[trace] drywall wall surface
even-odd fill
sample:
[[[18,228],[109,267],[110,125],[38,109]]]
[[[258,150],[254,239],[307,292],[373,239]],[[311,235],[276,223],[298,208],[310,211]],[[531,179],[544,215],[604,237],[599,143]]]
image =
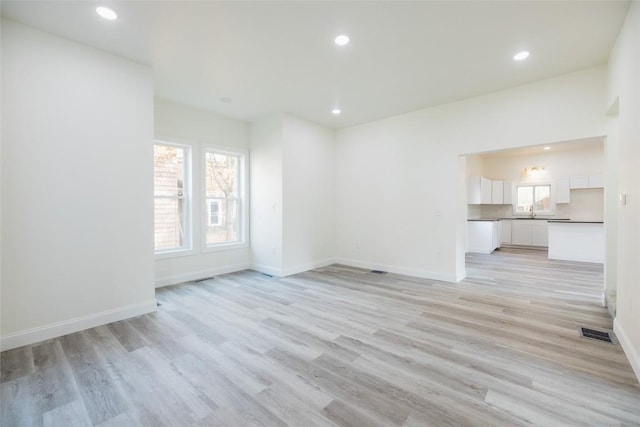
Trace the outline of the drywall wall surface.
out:
[[[335,224],[335,140],[334,131],[323,126],[289,115],[283,115],[283,122],[283,250],[283,275],[295,273],[331,263],[335,252],[334,242]]]
[[[278,276],[282,275],[283,257],[283,138],[282,115],[275,115],[252,123],[250,127],[250,147],[251,159],[250,176],[251,198],[250,204],[251,252],[251,258],[252,268],[264,273]]]
[[[153,93],[151,72],[148,67],[8,21],[2,21],[2,28],[2,209],[2,348],[17,346],[155,310],[152,213]]]
[[[603,108],[605,96],[606,67],[597,67],[463,101],[423,110],[337,131],[336,196],[336,246],[338,259],[363,266],[377,266],[404,273],[453,281],[464,275],[464,236],[462,223],[467,213],[466,201],[457,196],[465,190],[459,174],[459,155],[556,142],[604,135],[606,129]]]
[[[193,250],[187,256],[159,257],[155,260],[156,274],[156,287],[204,278],[249,268],[251,255],[249,247],[229,248],[214,252],[203,251],[202,231],[204,227],[204,209],[201,196],[203,192],[202,183],[202,157],[206,147],[231,148],[247,149],[249,145],[249,123],[220,116],[210,112],[186,106],[164,99],[156,99],[154,103],[155,129],[155,140],[184,144],[191,148],[192,157],[193,229]]]
[[[636,374],[640,378],[640,265],[640,224],[638,220],[640,216],[640,131],[640,3],[632,2],[623,27],[617,40],[609,61],[609,88],[607,98],[610,103],[617,103],[617,126],[618,158],[609,157],[609,168],[617,168],[618,176],[618,191],[625,196],[625,203],[611,201],[617,205],[607,207],[617,211],[617,312],[615,322],[615,330]]]

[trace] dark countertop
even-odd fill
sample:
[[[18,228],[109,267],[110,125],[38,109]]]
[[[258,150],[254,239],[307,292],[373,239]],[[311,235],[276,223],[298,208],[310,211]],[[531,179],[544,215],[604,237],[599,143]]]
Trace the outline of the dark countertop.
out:
[[[601,221],[587,221],[567,220],[550,220],[547,222],[554,223],[558,223],[577,224],[602,224],[605,222]]]
[[[546,221],[567,222],[571,220],[568,218],[532,218],[524,217],[508,218],[468,218],[468,221],[490,221],[513,220],[517,221],[524,220],[533,220]]]
[[[557,221],[561,222],[570,221],[570,219],[568,218],[542,218],[534,217],[536,218],[522,217],[512,217],[508,218],[504,217],[506,218],[499,218],[502,220],[530,220],[551,221]]]

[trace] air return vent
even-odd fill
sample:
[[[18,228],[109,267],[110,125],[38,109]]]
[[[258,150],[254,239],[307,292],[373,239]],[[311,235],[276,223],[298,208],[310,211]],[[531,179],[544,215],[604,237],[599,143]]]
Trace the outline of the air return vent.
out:
[[[588,338],[606,342],[614,344],[614,342],[610,333],[609,332],[601,331],[583,327],[580,327],[580,335],[586,338]]]
[[[371,270],[370,273],[382,275],[383,274],[387,274],[387,272],[386,271],[378,270]]]

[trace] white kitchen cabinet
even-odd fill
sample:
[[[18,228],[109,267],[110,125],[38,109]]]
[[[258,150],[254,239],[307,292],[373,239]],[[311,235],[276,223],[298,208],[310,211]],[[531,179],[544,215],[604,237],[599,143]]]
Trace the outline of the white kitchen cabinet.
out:
[[[532,242],[531,225],[525,222],[525,220],[513,220],[512,223],[512,237],[511,244],[518,245],[531,246]]]
[[[604,175],[577,175],[570,177],[570,189],[604,188]]]
[[[512,244],[512,220],[500,220],[499,222],[500,236],[500,240],[501,244]]]
[[[499,221],[493,221],[489,220],[485,221],[480,220],[476,221],[471,220],[467,222],[467,252],[482,253],[488,254],[494,251],[499,245],[499,234],[498,225]]]
[[[513,183],[510,181],[503,181],[503,204],[512,204],[513,202]]]
[[[532,225],[532,246],[536,246],[547,247],[548,245],[548,222],[539,220],[534,222]]]
[[[555,195],[555,203],[570,203],[570,178],[559,178],[556,180]]]
[[[549,244],[548,259],[555,259],[585,262],[604,263],[605,257],[605,236],[603,223],[557,222],[549,222]]]
[[[494,204],[503,204],[504,202],[504,185],[503,181],[491,181],[492,187],[491,203]]]
[[[543,220],[512,220],[512,235],[511,244],[515,245],[530,246],[539,246],[543,247],[548,246],[548,223]]]
[[[588,182],[589,188],[603,188],[604,186],[604,176],[602,175],[592,175],[588,177]]]
[[[492,204],[492,186],[491,181],[483,177],[477,176],[473,176],[468,178],[468,204]]]
[[[589,188],[589,177],[586,175],[578,175],[574,176],[570,176],[570,189],[582,189]]]

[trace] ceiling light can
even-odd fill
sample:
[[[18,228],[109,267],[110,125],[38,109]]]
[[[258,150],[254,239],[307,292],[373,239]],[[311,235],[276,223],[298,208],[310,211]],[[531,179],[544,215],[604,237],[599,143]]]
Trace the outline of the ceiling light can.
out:
[[[530,52],[528,51],[521,51],[517,53],[516,53],[513,58],[516,61],[522,61],[528,58],[530,54]]]
[[[348,44],[350,40],[350,38],[346,35],[343,34],[336,36],[334,40],[335,44],[339,46],[344,46]]]
[[[331,109],[333,110],[331,111],[333,115],[339,115],[341,114],[341,110],[337,108],[333,108],[335,109]]]
[[[103,18],[107,20],[113,20],[117,19],[117,14],[112,9],[102,6],[98,6],[100,7],[96,7],[96,13]]]

